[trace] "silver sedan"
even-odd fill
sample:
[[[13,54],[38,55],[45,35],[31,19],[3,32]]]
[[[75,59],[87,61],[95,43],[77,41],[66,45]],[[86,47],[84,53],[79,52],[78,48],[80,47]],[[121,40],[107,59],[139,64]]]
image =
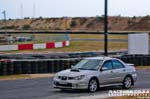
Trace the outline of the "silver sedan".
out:
[[[71,69],[69,69],[56,73],[54,77],[54,82],[53,86],[54,88],[65,89],[87,89],[91,92],[95,92],[100,87],[113,86],[120,85],[124,88],[128,89],[132,87],[130,86],[133,86],[137,78],[136,70],[133,66],[133,64],[127,64],[120,60],[116,58],[104,57],[94,57],[90,58],[86,58],[82,60],[74,66],[71,67]]]

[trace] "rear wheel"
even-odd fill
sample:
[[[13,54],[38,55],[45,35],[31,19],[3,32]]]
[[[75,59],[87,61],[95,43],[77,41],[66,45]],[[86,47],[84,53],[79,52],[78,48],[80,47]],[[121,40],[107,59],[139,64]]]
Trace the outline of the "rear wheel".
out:
[[[98,83],[96,79],[92,79],[89,81],[88,90],[91,92],[96,92],[98,88]]]
[[[123,81],[123,88],[127,89],[131,88],[132,84],[132,78],[130,76],[126,76]]]

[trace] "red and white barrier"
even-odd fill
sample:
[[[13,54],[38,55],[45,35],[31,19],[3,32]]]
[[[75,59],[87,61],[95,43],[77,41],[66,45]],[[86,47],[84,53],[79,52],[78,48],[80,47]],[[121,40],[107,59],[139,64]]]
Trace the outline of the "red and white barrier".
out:
[[[19,50],[28,50],[39,49],[43,49],[58,48],[68,46],[70,45],[70,41],[65,41],[61,42],[50,42],[46,43],[32,44],[26,44],[12,45],[4,45],[0,46],[0,51],[4,51]]]

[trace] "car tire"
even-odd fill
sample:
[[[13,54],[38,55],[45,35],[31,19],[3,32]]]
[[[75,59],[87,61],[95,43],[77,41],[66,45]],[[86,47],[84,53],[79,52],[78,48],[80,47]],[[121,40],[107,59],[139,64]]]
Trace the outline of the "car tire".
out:
[[[96,79],[92,78],[89,82],[88,87],[88,91],[91,92],[96,92],[99,86],[98,87],[98,83]]]
[[[132,84],[132,78],[130,76],[126,76],[123,81],[123,86],[121,86],[125,89],[127,89],[131,88]]]

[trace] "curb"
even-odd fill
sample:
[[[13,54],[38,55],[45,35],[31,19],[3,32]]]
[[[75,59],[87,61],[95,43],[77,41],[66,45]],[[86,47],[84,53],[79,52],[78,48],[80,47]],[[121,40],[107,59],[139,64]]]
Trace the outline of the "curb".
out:
[[[11,45],[4,45],[0,46],[0,51],[5,51],[20,50],[30,50],[39,49],[43,49],[58,48],[68,46],[70,45],[70,41],[63,41],[61,42],[53,42],[43,43],[33,44],[35,43],[25,44]]]

